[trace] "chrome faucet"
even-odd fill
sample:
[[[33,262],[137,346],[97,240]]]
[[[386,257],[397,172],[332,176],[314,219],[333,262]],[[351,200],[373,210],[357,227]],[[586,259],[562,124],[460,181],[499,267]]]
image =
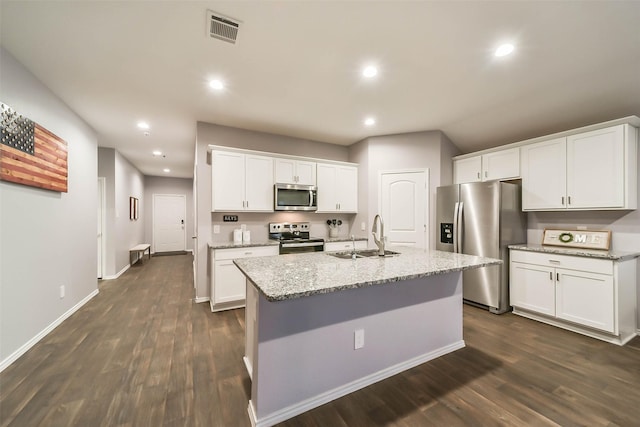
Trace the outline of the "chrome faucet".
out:
[[[378,256],[384,256],[385,254],[384,229],[384,225],[382,217],[378,213],[374,218],[372,228],[372,233],[374,242],[378,248]],[[378,220],[380,224],[380,236],[377,235],[378,229]]]
[[[351,235],[352,245],[353,250],[352,248],[351,258],[355,260],[357,257],[356,253],[355,236],[353,235]]]

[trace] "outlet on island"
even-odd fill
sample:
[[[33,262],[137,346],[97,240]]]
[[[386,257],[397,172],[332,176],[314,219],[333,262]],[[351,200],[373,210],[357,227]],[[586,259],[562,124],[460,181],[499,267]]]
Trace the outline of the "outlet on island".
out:
[[[360,349],[364,347],[364,329],[359,329],[354,331],[354,348],[355,350]]]

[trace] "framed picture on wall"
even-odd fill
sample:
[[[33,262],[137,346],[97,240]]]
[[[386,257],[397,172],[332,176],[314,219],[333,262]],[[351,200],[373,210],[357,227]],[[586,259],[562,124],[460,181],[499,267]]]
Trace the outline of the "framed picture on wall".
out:
[[[138,219],[139,207],[139,200],[138,198],[134,198],[134,220],[136,220]]]
[[[130,220],[134,220],[135,218],[135,199],[134,197],[130,197],[129,200],[130,216]]]

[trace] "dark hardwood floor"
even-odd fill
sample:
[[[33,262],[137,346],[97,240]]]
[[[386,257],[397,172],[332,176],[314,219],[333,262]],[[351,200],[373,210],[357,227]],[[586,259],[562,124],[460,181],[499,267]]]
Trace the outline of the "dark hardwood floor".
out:
[[[101,293],[0,374],[0,426],[250,426],[246,411],[251,385],[242,361],[243,350],[244,309],[211,314],[208,304],[193,304],[192,255],[161,256],[129,269],[120,279],[100,283]],[[287,421],[281,426],[640,426],[640,337],[622,348],[509,314],[499,316],[465,305],[464,322],[467,347],[373,385]]]

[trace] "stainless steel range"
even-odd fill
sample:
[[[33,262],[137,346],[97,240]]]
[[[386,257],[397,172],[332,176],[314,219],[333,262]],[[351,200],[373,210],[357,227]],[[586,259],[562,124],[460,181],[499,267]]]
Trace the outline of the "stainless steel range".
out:
[[[320,238],[310,238],[310,223],[306,222],[300,222],[296,223],[269,223],[269,238],[280,242],[279,254],[285,254],[324,251],[324,240]]]

